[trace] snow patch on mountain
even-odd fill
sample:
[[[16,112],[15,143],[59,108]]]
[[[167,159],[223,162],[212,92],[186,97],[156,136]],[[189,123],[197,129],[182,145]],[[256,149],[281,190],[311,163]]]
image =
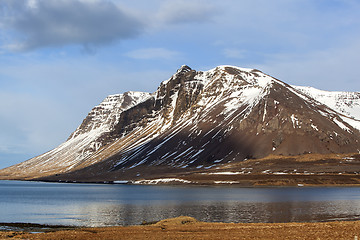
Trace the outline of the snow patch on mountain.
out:
[[[292,86],[294,88],[309,96],[330,108],[335,110],[344,115],[348,117],[360,120],[360,92],[349,92],[331,91],[327,91],[316,89],[312,87]]]
[[[150,93],[130,91],[123,94],[110,95],[104,99],[101,103],[93,108],[83,122],[71,135],[68,139],[74,138],[80,134],[86,133],[101,127],[103,131],[107,132],[111,130],[117,123],[121,113],[122,112],[146,100],[152,96]]]
[[[330,91],[326,91],[317,89],[312,87],[292,86],[295,89],[319,102],[336,111],[342,114],[341,119],[356,129],[360,130],[360,92],[352,92]],[[349,130],[344,124],[335,119],[336,123],[342,128],[347,131]]]
[[[161,179],[156,179],[146,180],[148,179],[143,180],[133,181],[132,184],[138,184],[153,185],[167,183],[184,183],[188,184],[192,183],[191,181],[177,178],[163,178]]]

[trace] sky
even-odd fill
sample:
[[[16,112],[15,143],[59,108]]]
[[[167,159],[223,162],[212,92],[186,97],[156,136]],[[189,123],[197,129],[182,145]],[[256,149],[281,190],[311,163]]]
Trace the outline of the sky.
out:
[[[180,66],[185,64],[196,70],[206,71],[219,65],[230,65],[258,69],[289,84],[314,87],[319,89],[333,91],[360,91],[360,85],[358,69],[360,61],[360,1],[356,0],[164,0],[0,0],[0,168],[12,165],[49,151],[65,141],[86,116],[88,112],[108,95],[132,91],[154,92],[161,82],[169,78]]]

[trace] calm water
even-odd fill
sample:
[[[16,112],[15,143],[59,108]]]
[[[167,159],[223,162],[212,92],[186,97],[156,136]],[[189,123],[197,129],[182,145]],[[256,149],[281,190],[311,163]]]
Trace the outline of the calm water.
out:
[[[114,185],[80,184],[50,183],[7,181],[0,181],[0,222],[24,222],[46,224],[60,224],[67,225],[90,226],[132,225],[141,223],[145,220],[149,222],[182,215],[191,216],[203,221],[240,222],[287,222],[349,220],[358,220],[360,216],[360,188],[249,188],[227,187],[201,187]]]

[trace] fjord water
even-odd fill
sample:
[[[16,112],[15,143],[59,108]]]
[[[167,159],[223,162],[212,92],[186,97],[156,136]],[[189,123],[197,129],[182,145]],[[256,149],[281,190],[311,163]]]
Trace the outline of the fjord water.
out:
[[[136,225],[145,221],[149,222],[184,215],[191,216],[202,221],[227,222],[306,222],[344,220],[358,220],[360,215],[360,188],[332,188],[328,187],[308,188],[255,188],[221,187],[171,186],[150,186],[128,185],[94,184],[47,183],[37,182],[0,181],[0,222],[25,222],[30,223],[87,226]]]

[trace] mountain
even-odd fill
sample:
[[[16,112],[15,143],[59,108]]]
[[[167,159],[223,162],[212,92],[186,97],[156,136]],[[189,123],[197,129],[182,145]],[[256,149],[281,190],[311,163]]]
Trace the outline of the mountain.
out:
[[[360,93],[327,92],[307,87],[291,86],[256,69],[248,69],[230,66],[220,66],[208,71],[196,71],[184,65],[169,79],[161,83],[158,89],[153,93],[128,92],[123,94],[109,96],[98,106],[93,109],[66,142],[47,153],[0,171],[1,178],[20,179],[63,180],[82,181],[110,181],[148,178],[172,174],[204,171],[218,168],[227,164],[241,163],[249,159],[259,159],[269,156],[295,156],[307,154],[355,153],[360,151]]]
[[[348,117],[343,119],[348,123],[358,129],[360,129],[359,118],[360,120],[360,92],[344,92],[332,91],[334,92],[319,90],[312,87],[291,86],[294,88],[309,96],[330,108],[335,110],[339,113],[344,115]]]

